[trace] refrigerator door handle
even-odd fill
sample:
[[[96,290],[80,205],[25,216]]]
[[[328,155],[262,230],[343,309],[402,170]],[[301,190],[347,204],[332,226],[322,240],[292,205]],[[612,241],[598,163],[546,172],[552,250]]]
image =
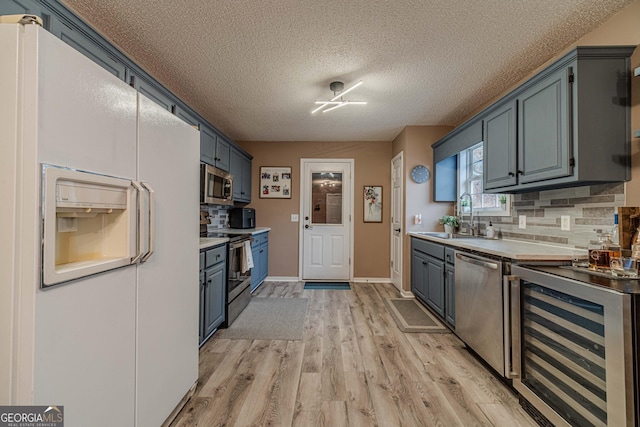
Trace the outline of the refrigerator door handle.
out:
[[[509,355],[505,349],[506,377],[512,379],[516,379],[521,377],[521,333],[520,286],[520,277],[512,275],[510,276],[504,276],[504,283],[503,283],[505,299],[504,303],[505,323],[505,341],[509,341],[511,351]]]
[[[135,256],[131,258],[131,264],[135,264],[139,262],[139,261],[143,255],[141,248],[142,240],[143,242],[142,227],[142,211],[141,207],[142,201],[142,194],[144,190],[140,184],[136,181],[131,181],[132,186],[136,189],[136,232],[131,234],[131,237],[136,239],[136,252]]]
[[[155,223],[155,193],[151,186],[147,183],[141,182],[142,185],[146,190],[148,194],[148,220],[146,224],[147,240],[148,244],[146,253],[142,257],[140,261],[142,263],[147,261],[151,256],[154,252],[155,241],[154,237]]]

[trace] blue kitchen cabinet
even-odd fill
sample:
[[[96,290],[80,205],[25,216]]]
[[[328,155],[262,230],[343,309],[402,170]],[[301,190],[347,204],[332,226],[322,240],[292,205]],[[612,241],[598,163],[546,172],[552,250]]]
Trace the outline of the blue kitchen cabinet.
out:
[[[422,239],[411,237],[411,290],[418,300],[431,309],[453,328],[455,324],[454,292],[453,251],[448,247]]]
[[[603,47],[578,47],[521,86],[489,109],[485,122],[484,143],[486,148],[484,154],[485,192],[515,192],[600,183],[626,181],[630,179],[631,155],[628,139],[630,130],[629,114],[630,82],[628,78],[630,67],[629,57],[634,47]]]
[[[444,280],[445,292],[445,321],[453,328],[455,328],[455,276],[454,261],[455,253],[453,249],[445,246],[445,276]]]
[[[226,264],[227,258],[227,244],[223,244],[200,252],[200,289],[199,318],[199,343],[201,344],[225,321],[226,292],[227,272]]]
[[[126,81],[135,89],[165,109],[171,112],[174,112],[175,99],[163,88],[150,81],[139,73],[131,69],[127,69],[127,74]]]
[[[187,109],[182,107],[176,104],[174,107],[173,113],[184,121],[191,126],[199,129],[200,124],[200,120]]]
[[[484,157],[483,166],[484,190],[514,185],[518,182],[516,176],[517,166],[517,149],[516,136],[517,125],[516,102],[508,99],[507,102],[500,104],[488,111],[484,119],[483,137]]]
[[[233,177],[233,201],[241,203],[251,203],[251,198],[252,158],[234,147],[232,147],[230,151],[230,172]]]
[[[268,231],[253,235],[252,248],[252,253],[254,264],[251,274],[251,292],[253,292],[258,286],[264,282],[268,275]]]
[[[201,125],[201,161],[216,167],[224,171],[229,172],[230,168],[231,142],[217,132],[212,128],[206,125]]]

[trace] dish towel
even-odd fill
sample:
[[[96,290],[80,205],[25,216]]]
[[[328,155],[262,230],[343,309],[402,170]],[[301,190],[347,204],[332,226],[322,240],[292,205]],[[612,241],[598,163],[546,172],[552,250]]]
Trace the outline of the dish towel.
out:
[[[243,245],[242,252],[242,264],[241,269],[243,274],[244,273],[254,267],[253,257],[252,255],[251,244],[248,239]]]

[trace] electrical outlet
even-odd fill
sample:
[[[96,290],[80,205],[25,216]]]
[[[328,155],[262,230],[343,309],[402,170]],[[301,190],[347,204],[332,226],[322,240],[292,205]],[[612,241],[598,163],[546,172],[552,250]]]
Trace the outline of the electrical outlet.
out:
[[[519,223],[518,228],[521,229],[526,229],[526,215],[519,215]]]
[[[568,215],[562,215],[561,218],[561,230],[564,231],[569,231],[570,229],[570,216]]]
[[[291,222],[299,222],[299,215],[297,214],[291,214]]]

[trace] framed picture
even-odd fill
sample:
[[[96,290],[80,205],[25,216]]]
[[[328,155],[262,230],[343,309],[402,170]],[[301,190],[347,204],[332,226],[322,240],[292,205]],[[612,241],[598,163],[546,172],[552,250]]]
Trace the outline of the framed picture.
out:
[[[260,198],[291,198],[291,190],[292,186],[291,167],[270,167],[262,166],[260,169]]]
[[[364,222],[382,222],[382,186],[364,186],[363,201],[364,199]]]

